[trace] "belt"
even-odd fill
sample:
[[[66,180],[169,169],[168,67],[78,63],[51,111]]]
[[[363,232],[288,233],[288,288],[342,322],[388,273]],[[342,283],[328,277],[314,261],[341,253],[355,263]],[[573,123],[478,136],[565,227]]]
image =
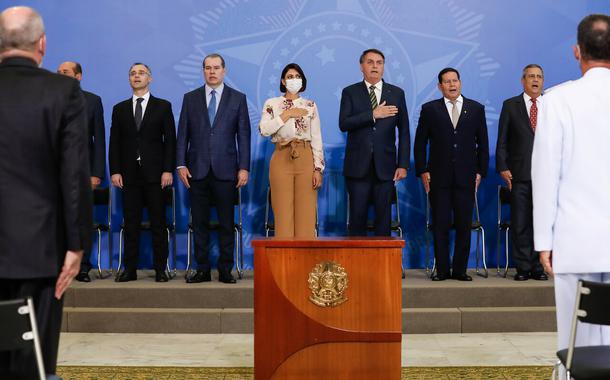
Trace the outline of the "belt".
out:
[[[293,139],[294,140],[290,140],[279,142],[278,141],[275,145],[277,150],[281,150],[289,148],[290,150],[290,155],[292,159],[300,158],[299,157],[299,153],[296,149],[298,145],[302,145],[306,148],[310,146],[310,142],[305,140],[301,140]]]

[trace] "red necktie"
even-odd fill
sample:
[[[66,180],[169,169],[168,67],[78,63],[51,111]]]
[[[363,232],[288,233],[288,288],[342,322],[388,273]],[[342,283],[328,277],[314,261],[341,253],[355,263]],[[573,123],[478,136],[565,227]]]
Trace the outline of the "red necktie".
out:
[[[532,104],[530,111],[530,121],[532,130],[535,132],[537,124],[537,116],[538,110],[535,98],[531,98]]]

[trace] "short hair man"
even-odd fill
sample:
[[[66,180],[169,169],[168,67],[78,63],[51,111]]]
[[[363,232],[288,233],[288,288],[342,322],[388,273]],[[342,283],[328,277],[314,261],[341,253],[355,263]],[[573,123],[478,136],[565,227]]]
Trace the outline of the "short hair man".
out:
[[[410,142],[409,121],[404,91],[400,88],[383,81],[385,58],[382,52],[376,49],[367,49],[360,55],[360,68],[363,75],[362,80],[343,89],[341,99],[339,119],[339,129],[347,134],[347,142],[343,170],[350,202],[350,220],[348,233],[353,236],[365,236],[367,232],[367,215],[369,203],[372,201],[375,211],[374,227],[376,236],[389,236],[391,232],[391,203],[394,183],[406,178],[410,159]],[[398,132],[398,147],[396,147],[396,136]]]
[[[83,252],[90,250],[92,217],[90,178],[86,131],[85,101],[77,81],[39,68],[46,50],[46,41],[43,20],[34,9],[26,7],[10,7],[0,13],[0,175],[0,293],[0,300],[33,297],[46,374],[55,374],[62,314],[64,292],[78,273]],[[13,371],[5,378],[37,378],[34,352],[26,350],[0,353],[0,372]]]
[[[90,92],[83,90],[86,103],[88,136],[91,177],[91,185],[93,189],[100,185],[105,173],[105,131],[102,102],[99,96]],[[59,74],[65,75],[76,79],[80,82],[82,79],[82,66],[77,62],[67,61],[60,64],[57,70]],[[80,272],[75,279],[81,282],[90,282],[91,280],[88,274],[92,267],[91,260],[91,250],[84,253]]]
[[[466,272],[470,250],[472,212],[477,189],[481,180],[487,173],[489,159],[487,130],[484,106],[477,102],[461,96],[461,82],[459,72],[453,68],[445,68],[438,73],[438,87],[442,94],[442,98],[426,103],[422,107],[415,138],[414,153],[417,176],[421,177],[424,188],[429,195],[432,210],[434,247],[437,269],[432,281],[441,281],[451,278],[461,281],[473,280]],[[449,263],[449,234],[452,218],[455,229],[455,246],[451,271]]]
[[[610,78],[610,19],[608,15],[594,14],[586,17],[579,23],[574,53],[583,75],[580,79],[558,86],[544,96],[544,110],[538,123],[532,158],[532,174],[534,217],[534,237],[535,249],[539,251],[540,260],[546,272],[556,277],[554,282],[559,350],[567,348],[573,311],[575,303],[577,284],[580,279],[591,281],[610,283],[610,249],[606,241],[610,225],[610,198],[607,193],[610,186],[610,151],[607,147],[610,136],[610,121],[608,117]],[[576,346],[591,346],[610,343],[610,328],[585,323],[578,325]]]
[[[140,229],[143,207],[146,206],[150,217],[154,256],[153,261],[156,282],[168,282],[168,277],[165,271],[168,254],[168,245],[165,230],[165,206],[162,189],[172,185],[175,153],[175,124],[170,101],[152,96],[150,92],[150,84],[152,80],[152,72],[146,64],[134,63],[128,70],[129,83],[132,89],[132,97],[117,104],[113,107],[109,152],[109,164],[112,184],[123,190],[123,210],[125,225],[125,270],[116,277],[117,283],[137,280],[136,272],[139,253]]]
[[[234,263],[233,255],[234,247],[234,203],[236,189],[247,184],[250,162],[250,123],[245,94],[225,85],[224,80],[226,70],[224,58],[218,54],[210,54],[203,59],[202,67],[205,81],[204,85],[184,95],[178,129],[177,160],[177,169],[180,179],[189,190],[194,231],[195,255],[198,267],[196,273],[186,279],[187,283],[211,282],[211,265],[209,261],[209,232],[207,227],[209,220],[210,202],[214,200],[219,218],[219,240],[220,254],[217,266],[220,282],[231,284],[237,282],[231,273]]]
[[[521,82],[523,86],[523,93],[504,101],[500,117],[496,148],[496,168],[506,183],[511,193],[510,201],[511,205],[511,222],[512,256],[517,272],[513,279],[517,281],[523,281],[532,278],[536,280],[548,280],[533,245],[532,189],[531,184],[531,157],[538,117],[543,108],[543,100],[541,96],[543,90],[544,78],[542,67],[536,64],[530,64],[524,67]]]

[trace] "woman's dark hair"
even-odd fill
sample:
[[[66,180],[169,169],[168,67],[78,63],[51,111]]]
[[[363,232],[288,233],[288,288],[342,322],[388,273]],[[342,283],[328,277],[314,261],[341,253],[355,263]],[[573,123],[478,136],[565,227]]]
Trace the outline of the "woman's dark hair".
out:
[[[307,80],[305,75],[303,71],[299,65],[295,63],[290,63],[286,65],[282,71],[280,81],[280,91],[283,93],[287,92],[287,90],[285,86],[281,81],[285,76],[287,72],[291,69],[293,69],[297,71],[301,77],[302,81],[302,86],[299,92],[303,92],[306,90]]]

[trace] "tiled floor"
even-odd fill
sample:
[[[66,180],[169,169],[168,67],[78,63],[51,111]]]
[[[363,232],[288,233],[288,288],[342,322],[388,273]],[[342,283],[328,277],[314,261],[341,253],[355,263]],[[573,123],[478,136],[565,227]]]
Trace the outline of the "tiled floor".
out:
[[[132,366],[178,366],[201,367],[253,367],[253,334],[115,334],[63,333],[60,340],[59,365]],[[555,361],[556,333],[488,333],[486,334],[425,334],[403,335],[402,346],[402,366],[483,366],[552,365]]]

